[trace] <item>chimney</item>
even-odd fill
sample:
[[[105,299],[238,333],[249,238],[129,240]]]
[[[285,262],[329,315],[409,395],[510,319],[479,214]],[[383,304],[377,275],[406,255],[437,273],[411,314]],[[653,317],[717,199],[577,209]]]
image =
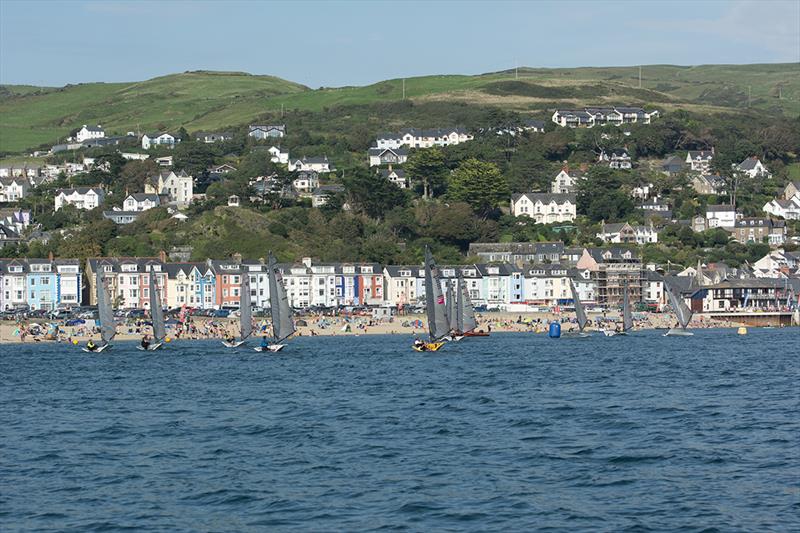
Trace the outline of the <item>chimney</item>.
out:
[[[158,255],[160,263],[166,263],[167,261],[167,255],[165,251],[164,250],[160,250]]]
[[[242,263],[242,254],[237,252],[237,253],[232,254],[231,258],[232,258],[235,263],[240,264]]]
[[[54,255],[52,251],[51,250],[48,254],[48,260],[51,262],[53,262],[54,258]]]
[[[302,263],[305,267],[309,268],[311,267],[312,259],[309,257],[306,257],[302,258]]]

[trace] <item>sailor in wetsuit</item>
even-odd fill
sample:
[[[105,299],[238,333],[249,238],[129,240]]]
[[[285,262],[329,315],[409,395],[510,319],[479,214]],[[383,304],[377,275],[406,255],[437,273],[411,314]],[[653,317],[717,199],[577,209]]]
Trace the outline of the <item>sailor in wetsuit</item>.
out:
[[[269,345],[268,339],[266,335],[263,335],[260,344],[261,349],[266,351]]]
[[[425,350],[425,344],[421,339],[417,338],[414,341],[414,347],[417,348],[421,350]]]
[[[87,341],[86,349],[90,351],[94,351],[97,349],[97,345],[94,343],[92,339],[89,339],[88,343]]]
[[[148,349],[150,345],[149,337],[148,335],[144,335],[141,341],[141,345],[144,350],[148,350]]]

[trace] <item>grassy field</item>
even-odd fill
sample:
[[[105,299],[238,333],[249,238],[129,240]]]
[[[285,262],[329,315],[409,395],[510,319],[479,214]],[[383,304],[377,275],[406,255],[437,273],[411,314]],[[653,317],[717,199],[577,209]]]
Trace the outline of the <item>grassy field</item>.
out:
[[[82,124],[102,123],[108,132],[122,134],[128,131],[174,130],[182,126],[189,130],[220,129],[245,124],[264,114],[274,114],[283,108],[316,111],[338,106],[377,104],[402,99],[403,81],[399,79],[383,81],[370,86],[312,89],[278,78],[237,73],[191,72],[161,77],[138,83],[88,83],[56,89],[25,86],[6,86],[0,93],[0,152],[18,152],[33,148],[43,143],[54,143]],[[413,100],[450,100],[524,111],[549,109],[561,105],[584,105],[592,103],[620,103],[655,106],[663,109],[684,108],[706,112],[740,110],[748,106],[777,114],[800,115],[800,72],[796,64],[765,64],[761,65],[710,65],[691,67],[660,65],[643,67],[640,88],[638,67],[555,69],[524,68],[475,76],[448,75],[410,78],[405,81],[405,96]]]

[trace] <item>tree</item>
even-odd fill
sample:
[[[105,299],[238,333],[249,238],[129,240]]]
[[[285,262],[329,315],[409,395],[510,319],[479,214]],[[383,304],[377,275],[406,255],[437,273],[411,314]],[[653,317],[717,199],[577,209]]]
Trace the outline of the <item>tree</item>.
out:
[[[628,191],[624,174],[609,168],[597,166],[592,168],[587,174],[587,179],[580,181],[578,186],[577,207],[578,211],[587,215],[592,221],[597,222],[602,220],[609,221],[623,220],[634,212],[634,204]]]
[[[499,170],[495,164],[483,162],[476,159],[466,159],[453,172],[450,177],[448,191],[448,197],[454,200],[468,203],[477,214],[485,215],[497,208],[502,201],[508,198],[509,192],[506,183],[502,177]]]
[[[413,183],[421,183],[423,187],[423,198],[431,198],[436,192],[441,192],[445,185],[445,181],[444,177],[447,171],[445,164],[445,158],[441,149],[437,147],[414,150],[410,155],[404,167],[407,174]]]
[[[379,175],[364,169],[358,169],[343,178],[345,189],[351,205],[355,210],[363,213],[372,218],[379,219],[396,206],[405,206],[408,201],[407,193]]]

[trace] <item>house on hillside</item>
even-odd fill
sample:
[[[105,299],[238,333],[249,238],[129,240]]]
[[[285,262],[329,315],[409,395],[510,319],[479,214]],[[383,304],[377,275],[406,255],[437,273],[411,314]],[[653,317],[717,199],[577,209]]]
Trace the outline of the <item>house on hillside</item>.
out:
[[[320,186],[319,173],[312,170],[299,171],[292,183],[293,190],[299,193],[309,193],[316,189]]]
[[[793,181],[788,183],[785,187],[782,195],[783,199],[790,200],[796,196],[800,197],[800,181]]]
[[[714,154],[714,148],[710,150],[688,151],[685,160],[686,165],[688,165],[690,171],[699,173],[705,175],[709,174],[711,170],[711,164]]]
[[[652,222],[648,225],[632,225],[628,223],[618,223],[606,224],[604,221],[601,225],[601,231],[595,236],[605,242],[617,244],[625,243],[641,245],[658,242],[658,233],[653,226]]]
[[[753,243],[767,243],[774,246],[784,245],[786,238],[787,230],[785,221],[781,220],[774,221],[768,218],[741,218],[735,221],[734,228],[728,228],[732,233],[733,239],[742,244]]]
[[[455,145],[474,139],[473,135],[470,135],[463,127],[451,127],[447,128],[422,129],[414,128],[405,128],[396,133],[382,133],[378,135],[374,147],[382,149],[388,148],[393,149],[398,149],[404,146],[410,148],[429,148],[435,146],[446,146]]]
[[[698,194],[711,195],[723,195],[727,193],[727,184],[724,178],[718,175],[702,175],[696,174],[691,176],[691,186]]]
[[[388,169],[381,169],[379,172],[380,176],[385,179],[398,186],[399,188],[404,189],[408,188],[409,184],[402,169],[393,169],[391,164]]]
[[[641,291],[643,284],[643,271],[640,252],[622,247],[598,248],[585,248],[576,266],[579,271],[589,271],[590,279],[596,283],[596,299],[598,303],[609,305],[618,305],[622,303],[625,287],[628,286],[630,301],[635,302],[641,301]]]
[[[763,211],[776,217],[782,218],[786,220],[800,220],[800,194],[797,194],[788,200],[775,198],[763,206]]]
[[[402,164],[406,162],[408,158],[408,151],[405,147],[397,148],[381,148],[373,147],[369,149],[369,166],[377,166],[389,164]]]
[[[609,107],[596,106],[580,109],[557,109],[551,117],[552,122],[562,127],[592,127],[598,125],[618,125],[635,123],[650,124],[653,119],[659,117],[658,110],[646,111],[641,107],[619,106]]]
[[[143,149],[149,149],[152,147],[160,146],[168,148],[174,148],[175,144],[179,141],[172,135],[168,133],[152,133],[143,135],[141,145]]]
[[[132,223],[136,221],[142,212],[138,211],[110,210],[112,211],[103,211],[103,217],[113,222],[118,225],[123,225]]]
[[[525,216],[532,218],[538,223],[573,222],[576,216],[576,194],[536,193],[512,194],[511,201],[511,211],[514,217]]]
[[[746,175],[751,178],[760,178],[769,179],[772,175],[757,157],[749,157],[737,165],[734,165],[734,169]]]
[[[101,125],[93,126],[88,126],[84,124],[80,130],[76,134],[75,138],[76,142],[81,143],[88,140],[93,139],[97,139],[104,138],[105,134],[104,130]]]
[[[289,160],[288,165],[288,171],[313,171],[319,173],[326,173],[334,171],[335,169],[328,160],[327,156],[321,157],[304,157],[300,159]]]
[[[286,126],[282,124],[280,125],[250,125],[248,129],[248,136],[256,139],[263,140],[273,138],[280,138],[284,137],[286,133]]]
[[[332,184],[328,185],[323,185],[316,188],[312,193],[312,207],[320,207],[328,203],[331,196],[342,193],[345,191],[344,187],[339,184]]]
[[[30,185],[30,181],[23,177],[19,178],[0,178],[0,202],[16,202],[22,199],[27,195]]]
[[[626,148],[615,148],[607,151],[603,149],[598,157],[598,163],[605,163],[609,168],[618,169],[632,169],[632,160]]]
[[[289,152],[281,150],[280,146],[272,146],[267,150],[270,154],[270,161],[274,163],[283,164],[288,164],[289,160]]]
[[[194,178],[182,170],[178,173],[171,171],[162,171],[157,175],[147,178],[145,185],[145,193],[158,195],[167,197],[169,202],[179,207],[184,207],[189,205],[193,199],[194,189]]]
[[[74,205],[77,209],[88,210],[96,208],[101,205],[105,198],[105,193],[100,187],[79,187],[68,189],[60,189],[56,192],[55,201],[55,211],[59,210],[66,205]]]
[[[157,194],[139,193],[134,193],[128,195],[123,202],[123,210],[131,212],[139,212],[148,210],[160,206],[160,198]]]
[[[579,180],[584,178],[584,173],[577,170],[572,170],[565,166],[555,177],[551,184],[551,193],[558,194],[572,194],[577,192],[577,185]]]
[[[229,141],[233,139],[233,134],[229,132],[197,132],[195,135],[195,141],[207,144],[213,144],[213,143]]]
[[[725,228],[734,228],[737,216],[735,207],[730,205],[708,205],[706,209],[706,218],[708,228],[714,228],[718,227]]]

